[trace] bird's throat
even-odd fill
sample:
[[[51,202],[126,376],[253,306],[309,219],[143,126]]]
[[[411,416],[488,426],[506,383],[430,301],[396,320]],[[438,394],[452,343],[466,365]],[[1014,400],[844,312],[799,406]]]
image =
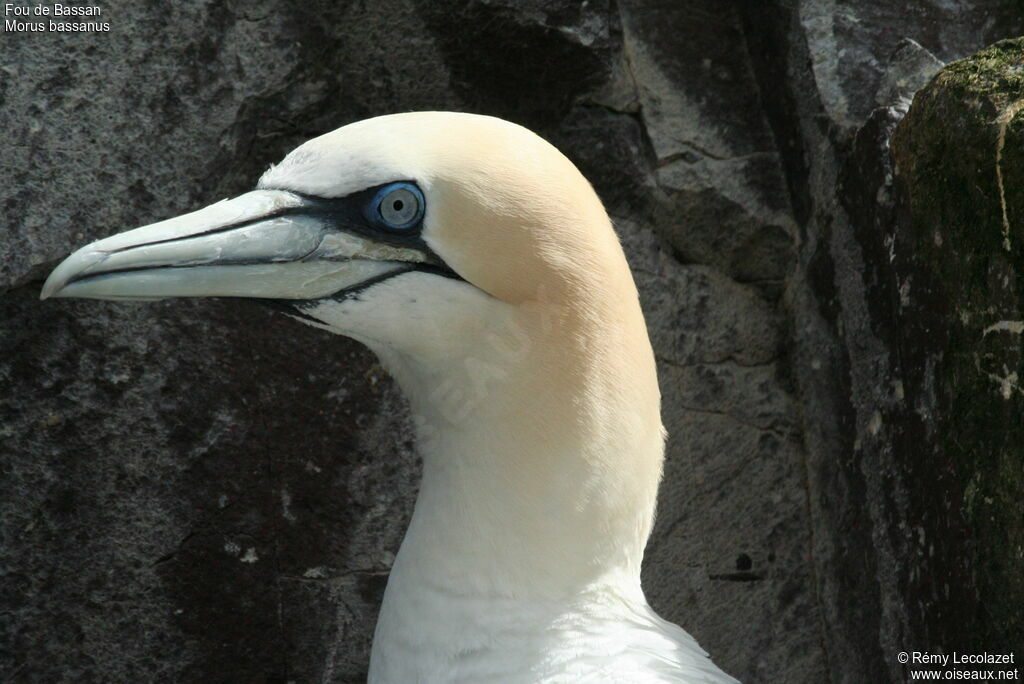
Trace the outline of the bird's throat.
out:
[[[634,373],[623,379],[592,371],[592,359],[581,368],[533,351],[523,363],[507,364],[495,358],[460,359],[456,367],[439,368],[436,375],[411,377],[389,362],[409,397],[417,425],[417,445],[424,462],[424,474],[412,521],[399,555],[399,565],[412,564],[421,580],[491,595],[547,597],[576,590],[608,574],[637,573],[653,514],[663,448],[656,393],[649,407],[636,400],[650,388],[627,386],[650,382]]]
[[[386,347],[374,348],[410,400],[425,470],[413,517],[390,576],[373,651],[395,653],[406,649],[434,653],[473,647],[474,634],[536,633],[548,610],[567,605],[603,584],[639,592],[640,561],[653,518],[663,447],[656,376],[644,329],[641,344],[631,344],[646,355],[623,353],[624,344],[605,328],[600,340],[542,315],[495,322],[489,330],[473,335],[477,343],[458,355],[451,349],[432,357],[396,353]],[[437,621],[460,625],[458,635],[436,630]],[[491,330],[498,331],[500,343],[481,344]]]

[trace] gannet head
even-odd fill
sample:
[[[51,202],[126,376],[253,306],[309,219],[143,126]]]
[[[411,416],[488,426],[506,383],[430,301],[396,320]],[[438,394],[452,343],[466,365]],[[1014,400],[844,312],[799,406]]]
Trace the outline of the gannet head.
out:
[[[404,324],[384,334],[389,345],[401,345],[411,326],[407,316],[416,308],[411,296],[441,286],[448,294],[472,289],[513,306],[542,297],[565,296],[568,291],[598,287],[611,273],[600,257],[609,255],[612,266],[621,266],[618,246],[601,204],[586,180],[560,152],[526,129],[493,117],[443,112],[424,112],[384,116],[351,124],[303,144],[261,177],[257,190],[189,214],[97,241],[74,252],[49,276],[41,298],[153,299],[184,296],[235,297],[280,300],[306,318],[326,313],[326,326],[347,334],[362,332],[360,324],[331,314],[332,302],[372,299],[372,287],[410,273],[421,277],[403,279],[410,296],[396,320]]]
[[[544,324],[602,322],[602,317],[621,318],[621,309],[636,309],[636,292],[605,211],[588,182],[560,152],[527,129],[493,117],[445,112],[424,112],[384,116],[351,124],[303,144],[262,176],[256,190],[192,213],[103,239],[79,249],[55,269],[43,287],[41,298],[156,299],[170,297],[239,297],[271,302],[311,324],[360,339],[379,352],[410,356],[480,354],[482,323],[494,326],[493,318],[517,309],[543,309]],[[574,335],[609,335],[609,328],[637,321],[609,320],[604,330],[569,330]]]
[[[637,567],[650,526],[661,461],[662,438],[654,363],[633,281],[609,219],[593,189],[567,158],[529,130],[495,118],[466,114],[425,112],[385,116],[355,123],[305,143],[264,174],[256,190],[185,215],[103,239],[79,249],[55,269],[43,287],[42,298],[156,299],[168,297],[236,297],[272,302],[303,321],[363,341],[381,357],[411,399],[430,451],[492,464],[490,479],[516,494],[519,505],[555,520],[573,517],[607,535],[609,525],[622,524],[637,541],[625,551]],[[585,534],[552,526],[553,546],[568,548]],[[479,515],[514,515],[497,509],[493,495]],[[577,496],[555,496],[570,481],[579,491]],[[599,500],[609,520],[591,515]],[[479,478],[468,486],[484,492]]]

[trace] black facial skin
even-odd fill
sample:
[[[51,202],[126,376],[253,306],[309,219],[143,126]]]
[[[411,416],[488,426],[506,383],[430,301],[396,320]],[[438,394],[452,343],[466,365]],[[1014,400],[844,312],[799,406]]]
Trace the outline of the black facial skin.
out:
[[[399,230],[386,228],[380,221],[374,220],[372,202],[378,191],[389,184],[368,188],[340,198],[325,198],[307,195],[290,190],[284,190],[303,198],[305,204],[301,207],[288,208],[259,219],[293,215],[301,215],[316,218],[332,229],[353,234],[381,243],[393,246],[413,249],[426,256],[427,262],[410,262],[406,268],[372,278],[323,298],[312,300],[294,300],[255,298],[249,300],[267,307],[307,321],[324,323],[307,312],[319,302],[329,300],[341,301],[354,298],[368,288],[389,278],[409,272],[418,271],[455,279],[462,280],[422,239],[422,219],[412,226]],[[227,230],[243,226],[251,222],[245,222],[220,229]]]

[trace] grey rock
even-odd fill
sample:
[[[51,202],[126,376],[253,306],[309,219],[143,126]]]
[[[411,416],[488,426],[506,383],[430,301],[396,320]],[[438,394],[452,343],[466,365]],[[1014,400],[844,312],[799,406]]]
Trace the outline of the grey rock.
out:
[[[930,80],[942,68],[943,63],[928,51],[911,39],[904,39],[899,44],[890,58],[875,96],[875,103],[879,106],[886,106],[898,104],[908,107],[914,94]]]
[[[909,5],[882,0],[803,0],[793,7],[806,46],[822,107],[830,120],[845,128],[857,127],[875,106],[873,95],[884,78],[889,57],[904,39],[911,39],[945,63],[963,57],[998,39],[1014,35],[1020,31],[1020,11],[1013,3],[1000,0],[970,0],[954,3],[937,0],[926,0]]]
[[[899,292],[889,313],[902,319],[887,341],[899,354],[903,400],[882,416],[888,429],[881,437],[891,449],[907,489],[902,501],[907,528],[897,540],[905,550],[903,569],[911,633],[919,639],[956,640],[967,648],[1012,651],[1024,638],[1024,569],[1020,540],[1024,537],[1024,510],[1020,495],[1024,482],[1018,378],[1021,367],[1021,294],[1017,275],[1024,267],[1014,246],[1022,237],[1016,218],[1024,205],[1020,192],[1022,138],[1019,117],[1024,89],[1024,39],[1004,40],[943,70],[920,94],[893,134],[895,219],[888,230],[894,245],[887,286]]]
[[[908,480],[906,455],[928,453],[914,422],[892,417],[908,391],[894,334],[906,321],[888,308],[908,293],[906,281],[894,286],[888,267],[894,255],[890,229],[896,209],[889,139],[906,106],[871,109],[883,72],[879,66],[903,36],[911,36],[944,61],[962,56],[1001,36],[1020,32],[1021,17],[1001,3],[959,5],[921,3],[912,14],[898,4],[810,2],[794,7],[756,8],[744,14],[762,82],[775,83],[779,97],[766,107],[777,138],[787,142],[780,147],[792,203],[801,227],[798,263],[786,294],[792,333],[791,369],[801,398],[814,568],[831,682],[902,681],[908,676],[893,654],[918,647],[948,651],[972,640],[972,626],[946,618],[945,601],[932,594],[925,599],[912,588],[920,579],[919,554],[936,552],[952,563],[965,537],[946,534],[942,542],[924,551],[916,540],[922,509],[912,505],[916,496],[942,508],[945,497],[930,479]],[[928,430],[940,429],[937,415],[923,412],[918,418]],[[957,12],[956,22],[938,20]]]

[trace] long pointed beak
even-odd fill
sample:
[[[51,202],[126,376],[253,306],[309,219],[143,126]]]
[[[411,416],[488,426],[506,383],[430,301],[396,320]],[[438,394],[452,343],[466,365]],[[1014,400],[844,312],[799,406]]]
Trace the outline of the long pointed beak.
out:
[[[275,190],[257,190],[179,217],[142,227],[89,244],[70,255],[51,273],[41,292],[41,297],[75,297],[124,300],[175,297],[240,297],[303,300],[326,297],[415,268],[417,264],[430,263],[430,257],[416,248],[382,244],[346,230],[314,200],[290,192]]]

